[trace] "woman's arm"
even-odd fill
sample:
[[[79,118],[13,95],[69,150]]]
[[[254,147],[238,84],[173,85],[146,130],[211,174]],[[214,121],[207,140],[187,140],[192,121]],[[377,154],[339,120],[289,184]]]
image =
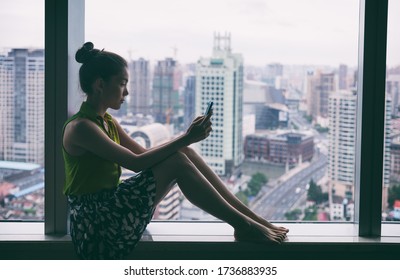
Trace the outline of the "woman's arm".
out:
[[[68,138],[68,142],[78,148],[88,151],[101,157],[116,163],[128,169],[138,172],[151,167],[163,160],[172,154],[191,144],[205,139],[211,131],[211,123],[208,116],[203,124],[201,124],[204,117],[200,117],[193,122],[186,133],[163,145],[143,152],[139,154],[132,151],[126,147],[117,144],[107,137],[107,136],[97,125],[90,121],[85,119],[80,119],[70,123],[66,128],[64,136]]]
[[[113,121],[115,125],[116,125],[120,140],[120,144],[128,149],[132,152],[136,154],[141,154],[145,152],[146,152],[146,148],[145,148],[132,139],[125,131],[114,117],[113,120]]]

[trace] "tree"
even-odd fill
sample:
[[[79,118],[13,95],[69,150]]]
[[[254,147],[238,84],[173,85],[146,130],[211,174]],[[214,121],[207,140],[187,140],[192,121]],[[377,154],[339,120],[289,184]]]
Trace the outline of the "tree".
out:
[[[389,208],[393,208],[393,207],[395,200],[400,200],[400,185],[394,185],[396,186],[391,186],[388,191],[388,198]]]
[[[317,207],[314,205],[309,207],[304,210],[305,215],[303,219],[303,220],[308,221],[314,221],[318,220],[318,214],[317,216],[318,211]]]
[[[268,182],[268,178],[262,173],[258,172],[254,174],[253,173],[251,180],[249,181],[247,190],[246,194],[249,196],[256,196],[263,186]]]
[[[320,133],[327,133],[329,132],[329,128],[327,127],[322,127],[321,125],[317,124],[314,126],[316,130]]]
[[[285,216],[287,220],[299,220],[300,216],[302,213],[303,212],[299,209],[295,209],[291,211],[285,213]]]
[[[307,199],[311,201],[313,201],[317,204],[321,203],[328,200],[328,196],[327,193],[323,193],[321,187],[322,186],[317,185],[312,179],[309,184],[309,187],[307,195]]]

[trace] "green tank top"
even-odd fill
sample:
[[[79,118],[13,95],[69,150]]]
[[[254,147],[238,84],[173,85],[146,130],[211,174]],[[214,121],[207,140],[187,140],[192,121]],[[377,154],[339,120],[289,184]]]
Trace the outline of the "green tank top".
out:
[[[63,193],[66,195],[78,195],[94,193],[104,189],[110,189],[114,188],[118,185],[121,173],[121,167],[117,164],[102,158],[90,152],[87,152],[80,156],[73,156],[67,153],[63,145],[63,154],[65,166],[65,174],[66,178]],[[107,112],[104,118],[108,129],[105,128],[102,118],[92,109],[88,103],[83,102],[78,113],[68,119],[64,125],[63,134],[67,124],[77,118],[85,118],[90,120],[97,124],[114,142],[120,144],[120,141],[117,129],[111,117]]]

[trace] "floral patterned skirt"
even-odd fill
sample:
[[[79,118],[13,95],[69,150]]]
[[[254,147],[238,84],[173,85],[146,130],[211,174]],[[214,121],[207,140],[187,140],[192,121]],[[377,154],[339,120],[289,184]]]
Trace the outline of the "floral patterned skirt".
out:
[[[141,238],[149,222],[151,221],[156,205],[154,205],[156,192],[155,180],[152,171],[148,169],[137,174],[125,180],[114,189],[110,190],[106,190],[93,194],[82,195],[76,196],[72,195],[68,196],[68,200],[70,208],[70,231],[75,250],[79,257],[83,259],[121,259],[131,252]]]

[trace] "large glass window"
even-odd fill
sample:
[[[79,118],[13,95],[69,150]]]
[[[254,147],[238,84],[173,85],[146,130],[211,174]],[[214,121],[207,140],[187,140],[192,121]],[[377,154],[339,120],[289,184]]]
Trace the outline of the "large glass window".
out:
[[[1,2],[0,17],[0,35],[1,39],[0,48],[0,222],[9,221],[44,221],[44,140],[45,135],[44,128],[44,79],[45,75],[44,66],[44,0],[6,0]],[[10,223],[6,224],[0,223],[0,233],[13,232],[13,227]]]
[[[400,58],[399,54],[400,42],[399,36],[400,30],[400,21],[398,16],[400,9],[400,1],[396,0],[389,0],[388,19],[387,54],[386,92],[386,104],[385,127],[385,143],[387,147],[384,155],[385,163],[388,167],[388,172],[384,173],[383,191],[382,220],[391,224],[384,224],[382,233],[385,235],[391,235],[397,231],[393,231],[393,224],[400,221],[400,98]]]
[[[179,1],[121,1],[111,7],[108,0],[86,0],[85,17],[85,40],[94,42],[95,46],[119,53],[129,61],[130,81],[130,96],[126,106],[117,112],[113,112],[133,138],[148,148],[162,143],[184,132],[194,117],[202,114],[208,101],[214,100],[213,133],[209,138],[195,147],[234,194],[257,213],[270,220],[281,221],[354,221],[356,143],[358,38],[359,26],[359,0],[323,1],[295,0],[273,1]],[[155,213],[155,219],[208,220],[213,218],[188,203],[175,187]],[[131,176],[126,170],[124,176]]]
[[[355,214],[354,219],[363,229],[373,228],[360,235],[375,236],[375,222],[380,222],[378,211],[369,212],[368,198],[357,199],[360,194],[376,196],[375,187],[358,190],[351,181],[365,176],[353,175],[348,163],[353,161],[352,132],[356,115],[350,92],[358,84],[357,77],[366,77],[383,72],[368,64],[357,73],[357,38],[371,33],[371,28],[358,27],[359,1],[278,1],[243,2],[239,1],[219,1],[212,5],[205,2],[188,4],[184,1],[150,1],[150,5],[133,1],[118,1],[121,9],[113,8],[101,1],[86,0],[86,13],[82,15],[84,2],[78,0],[56,1],[73,8],[55,5],[53,1],[34,1],[4,1],[0,13],[0,137],[0,234],[21,233],[26,223],[4,223],[4,221],[40,221],[44,220],[43,191],[43,143],[46,136],[46,161],[52,163],[46,167],[46,194],[46,233],[66,233],[65,199],[58,186],[62,185],[62,159],[54,143],[59,143],[59,132],[67,114],[65,86],[68,75],[68,91],[77,95],[68,97],[69,113],[76,110],[84,96],[77,94],[77,65],[72,62],[74,53],[83,41],[83,28],[86,24],[86,39],[94,42],[96,46],[120,53],[130,62],[130,102],[120,112],[112,112],[137,141],[147,147],[158,144],[183,131],[195,115],[201,114],[207,101],[211,99],[215,102],[213,138],[197,148],[234,193],[258,213],[271,220],[353,220],[353,202],[356,201],[355,212],[360,209],[367,214],[361,219]],[[386,95],[385,148],[377,154],[384,156],[383,171],[382,235],[398,235],[398,226],[392,222],[396,216],[396,157],[396,125],[397,115],[396,78],[399,66],[396,13],[399,9],[397,0],[390,0],[389,5]],[[212,218],[188,204],[176,188],[158,210],[156,219],[208,219]],[[44,60],[44,2],[47,10],[46,47],[52,69],[46,76],[51,81],[46,99],[46,135],[40,125],[44,119],[43,89]],[[365,16],[367,22],[382,24],[385,20],[376,15],[364,14],[365,2],[378,6],[379,0],[361,1],[361,19]],[[34,232],[43,234],[43,223],[33,223]],[[346,183],[340,188],[333,184],[334,177]],[[369,46],[379,42],[378,38],[369,41]],[[176,14],[178,6],[186,12]],[[367,110],[362,117],[375,113]],[[361,171],[368,173],[368,168],[361,167]],[[69,65],[64,61],[68,52]],[[303,166],[314,166],[311,171]],[[316,177],[307,176],[307,170]],[[305,146],[298,151],[299,143]],[[372,61],[370,55],[363,59]],[[361,91],[354,97],[360,99]],[[367,47],[361,44],[360,51]],[[73,28],[65,28],[73,23]]]

